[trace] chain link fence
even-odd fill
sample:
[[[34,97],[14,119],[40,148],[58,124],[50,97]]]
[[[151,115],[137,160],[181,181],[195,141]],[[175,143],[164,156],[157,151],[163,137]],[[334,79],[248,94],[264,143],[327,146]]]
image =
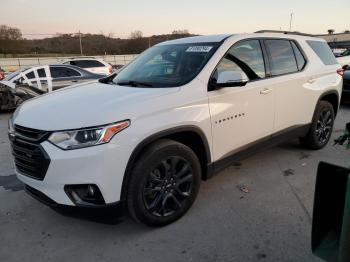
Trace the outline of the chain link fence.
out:
[[[34,66],[42,65],[57,64],[61,63],[73,57],[34,57],[32,58],[0,58],[0,67],[7,72],[13,72],[17,70]],[[113,65],[125,65],[132,61],[137,55],[135,54],[128,55],[116,55],[94,56],[78,56],[73,58],[94,58],[103,60]]]

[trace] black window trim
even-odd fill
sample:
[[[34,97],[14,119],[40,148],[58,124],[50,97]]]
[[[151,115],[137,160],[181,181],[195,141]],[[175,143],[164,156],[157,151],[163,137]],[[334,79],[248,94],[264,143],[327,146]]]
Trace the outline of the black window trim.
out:
[[[80,78],[84,76],[77,70],[67,66],[50,66],[50,74],[52,79],[62,79],[69,78],[80,77]],[[72,70],[77,72],[79,75],[80,76],[75,76],[59,77],[52,77],[51,71],[51,67],[52,69],[53,67],[60,68],[68,68]]]
[[[265,78],[249,80],[248,83],[265,80],[277,77],[280,77],[292,74],[303,72],[309,63],[308,57],[306,55],[304,51],[301,47],[299,43],[295,39],[282,37],[251,37],[253,38],[248,38],[242,39],[236,42],[230,46],[223,56],[216,65],[210,76],[208,83],[208,87],[207,91],[209,92],[212,91],[216,91],[211,87],[210,82],[215,72],[217,67],[226,56],[230,49],[235,45],[241,42],[249,40],[258,40],[260,44],[262,51],[265,68]],[[305,63],[302,69],[299,69],[298,64],[297,65],[298,71],[274,76],[271,73],[271,61],[270,54],[266,45],[266,40],[286,40],[290,42],[293,42],[299,50],[303,57],[305,61]],[[296,61],[296,58],[292,45],[291,46]]]
[[[261,40],[263,39],[261,38],[257,38],[253,37],[255,38],[248,38],[242,39],[236,42],[230,46],[222,57],[216,65],[211,74],[208,82],[207,89],[208,92],[212,91],[216,91],[214,90],[210,83],[213,76],[218,66],[226,56],[228,54],[232,47],[239,43],[251,40],[257,40],[259,43],[262,53],[265,70],[265,77],[260,79],[253,79],[248,81],[248,83],[258,81],[265,80],[269,77],[267,77],[268,74],[267,67],[270,71],[270,66],[265,66],[267,65],[266,50],[265,51]]]

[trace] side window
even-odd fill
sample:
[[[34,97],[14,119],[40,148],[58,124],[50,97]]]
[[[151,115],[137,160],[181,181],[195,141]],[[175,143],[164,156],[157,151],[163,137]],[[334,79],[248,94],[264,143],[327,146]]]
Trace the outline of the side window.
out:
[[[46,76],[45,70],[43,69],[39,69],[38,71],[37,69],[38,76],[41,78],[45,78]]]
[[[32,71],[28,73],[27,72],[26,77],[29,79],[34,79],[35,77],[34,72]]]
[[[246,40],[238,43],[231,47],[225,56],[218,65],[214,74],[215,80],[221,72],[226,71],[239,71],[247,75],[250,80],[265,78],[266,74],[265,69],[264,59],[259,40]]]
[[[298,68],[295,56],[293,51],[292,46],[289,40],[266,40],[265,42],[269,51],[270,55],[271,71],[272,76],[276,76],[285,74],[290,73],[297,72]]]
[[[305,42],[309,43],[308,44],[322,61],[325,65],[331,65],[336,64],[338,63],[335,57],[330,48],[326,42],[318,41],[311,41],[309,40]]]
[[[81,68],[87,68],[100,67],[104,67],[104,66],[101,62],[94,60],[75,60],[70,62],[71,65],[74,65]]]
[[[71,77],[76,77],[81,76],[80,73],[73,69],[66,67],[50,67],[50,70],[52,78],[56,78]]]
[[[259,40],[246,40],[236,44],[229,50],[229,54],[236,58],[238,64],[249,77],[250,78],[264,78],[266,75],[263,55]]]
[[[303,69],[306,63],[306,61],[300,50],[297,46],[293,41],[291,41],[292,47],[296,58],[298,69],[301,70]]]

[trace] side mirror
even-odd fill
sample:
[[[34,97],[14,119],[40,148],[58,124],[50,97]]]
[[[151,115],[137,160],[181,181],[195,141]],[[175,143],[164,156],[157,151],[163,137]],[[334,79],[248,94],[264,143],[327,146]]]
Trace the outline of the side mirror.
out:
[[[247,77],[243,72],[239,71],[221,71],[223,72],[219,72],[216,81],[213,79],[215,81],[211,81],[211,85],[215,88],[213,89],[219,89],[225,87],[245,86],[248,81]]]
[[[323,162],[319,163],[317,175],[313,213],[312,236],[312,250],[315,255],[326,261],[342,262],[346,262],[350,261],[350,176],[350,169],[341,167]]]

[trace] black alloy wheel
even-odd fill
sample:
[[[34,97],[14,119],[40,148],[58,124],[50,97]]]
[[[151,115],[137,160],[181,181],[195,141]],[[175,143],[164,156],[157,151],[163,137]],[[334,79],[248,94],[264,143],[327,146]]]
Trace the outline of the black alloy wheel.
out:
[[[327,143],[330,137],[333,125],[333,115],[330,109],[325,109],[325,110],[321,112],[318,120],[316,126],[315,135],[317,136],[319,144],[323,144]]]
[[[140,155],[134,165],[128,185],[127,194],[127,205],[129,213],[133,219],[150,226],[163,226],[172,223],[184,215],[193,204],[199,191],[201,180],[201,166],[197,155],[187,146],[178,142],[168,139],[160,139],[146,147]]]
[[[327,145],[330,139],[332,134],[335,116],[333,105],[327,101],[319,101],[316,107],[313,118],[310,128],[308,132],[304,137],[300,138],[301,144],[310,149],[317,150],[322,148]]]
[[[192,169],[189,162],[184,158],[177,156],[172,156],[160,161],[156,166],[148,175],[143,192],[143,198],[147,210],[152,214],[156,216],[161,216],[165,217],[173,214],[181,208],[184,202],[191,194],[193,186],[193,176]]]

